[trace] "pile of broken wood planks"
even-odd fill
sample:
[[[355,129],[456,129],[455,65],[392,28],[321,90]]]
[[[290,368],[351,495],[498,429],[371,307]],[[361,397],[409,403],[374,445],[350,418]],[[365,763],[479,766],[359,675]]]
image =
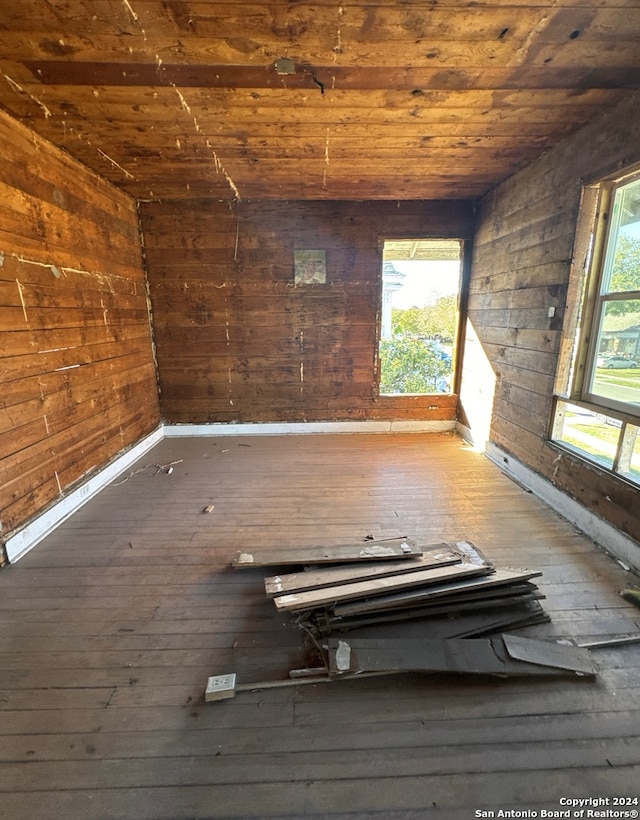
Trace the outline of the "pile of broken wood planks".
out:
[[[405,536],[401,538],[337,546],[236,554],[232,565],[237,569],[252,567],[279,567],[279,574],[265,577],[265,590],[279,612],[288,613],[321,650],[324,667],[308,671],[324,673],[329,680],[347,676],[417,671],[466,672],[502,675],[596,674],[588,650],[503,633],[550,620],[539,602],[544,597],[532,580],[543,573],[522,568],[496,567],[470,542],[442,543],[421,548]]]
[[[326,566],[310,566],[299,572],[283,573],[265,578],[265,593],[273,599],[278,611],[291,613],[306,630],[319,637],[375,625],[379,633],[382,624],[420,620],[424,636],[441,639],[474,637],[510,628],[522,627],[549,620],[539,602],[543,597],[532,579],[542,574],[538,571],[516,568],[497,568],[470,542],[459,542],[454,545],[442,543],[418,550],[407,538],[399,543],[406,550],[401,555],[394,553],[395,560],[365,560],[337,562]]]

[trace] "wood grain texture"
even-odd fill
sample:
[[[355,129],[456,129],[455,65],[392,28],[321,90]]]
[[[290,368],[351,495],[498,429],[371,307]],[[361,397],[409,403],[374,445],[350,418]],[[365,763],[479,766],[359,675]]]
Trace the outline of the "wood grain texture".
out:
[[[481,600],[485,597],[507,595],[507,591],[499,588],[509,587],[513,584],[517,586],[522,582],[539,575],[540,571],[500,567],[492,572],[481,566],[463,564],[458,567],[447,567],[437,573],[442,578],[433,584],[425,583],[420,587],[395,592],[391,590],[384,594],[374,591],[370,599],[363,595],[359,596],[362,600],[351,600],[344,598],[344,603],[337,603],[334,609],[336,615],[340,616],[387,610],[415,608],[433,602],[439,603],[438,599],[443,599],[441,603],[454,603],[457,595],[460,602]],[[460,573],[457,577],[456,570]]]
[[[395,435],[166,439],[134,467],[183,459],[169,476],[150,468],[104,490],[19,562],[0,574],[0,784],[3,811],[14,820],[55,816],[102,820],[106,815],[123,820],[222,818],[344,817],[346,804],[355,815],[458,820],[480,809],[557,809],[562,795],[634,795],[640,769],[639,644],[598,650],[598,679],[508,679],[446,675],[406,675],[238,693],[233,700],[206,704],[203,697],[208,676],[236,671],[239,684],[286,677],[289,669],[305,666],[304,635],[279,614],[264,594],[263,572],[235,573],[229,566],[233,553],[250,542],[256,550],[323,542],[333,546],[372,533],[383,539],[404,530],[427,543],[470,540],[497,563],[524,565],[543,571],[538,583],[553,621],[527,630],[526,635],[543,639],[565,636],[579,640],[637,631],[638,611],[618,595],[630,576],[570,525],[508,479],[484,457],[453,436]],[[201,514],[206,503],[216,504],[210,516]]]
[[[640,541],[640,520],[636,513],[640,490],[566,455],[560,456],[547,442],[554,388],[565,389],[576,332],[581,293],[582,272],[589,232],[583,225],[578,232],[578,217],[583,183],[640,160],[637,142],[626,124],[637,116],[640,99],[635,96],[597,123],[590,126],[499,187],[480,202],[469,296],[469,321],[480,343],[469,348],[461,386],[461,411],[464,418],[478,424],[490,415],[490,439],[634,539]],[[492,391],[475,377],[481,364],[496,380]],[[593,213],[593,203],[585,202],[587,212]]]
[[[47,0],[6,0],[0,13],[0,102],[5,110],[138,199],[301,199],[324,200],[475,199],[535,159],[548,148],[639,88],[637,40],[640,35],[640,14],[633,0],[612,5],[602,0],[479,3],[461,0],[433,3],[356,2],[347,6],[324,0],[314,3],[134,0],[118,3],[72,0],[52,6]],[[279,59],[290,59],[291,71],[282,74]]]
[[[423,569],[397,575],[339,584],[327,588],[279,595],[273,600],[278,611],[301,611],[325,606],[344,601],[372,600],[374,608],[379,596],[383,606],[387,599],[387,594],[392,597],[397,590],[411,590],[415,587],[438,590],[448,582],[487,574],[492,572],[489,568],[474,566],[467,563],[447,566]]]
[[[171,422],[326,420],[351,419],[454,419],[456,411],[455,396],[378,397],[377,339],[381,293],[381,250],[383,238],[415,236],[471,238],[474,216],[469,203],[376,203],[242,202],[230,209],[226,203],[197,201],[141,204],[141,218],[153,311],[163,415]],[[294,249],[325,249],[328,283],[306,287],[294,286]]]
[[[396,538],[382,543],[371,540],[363,540],[358,543],[336,545],[332,546],[320,545],[292,548],[279,548],[270,552],[260,551],[251,553],[247,549],[237,552],[230,565],[235,569],[245,569],[280,566],[302,566],[310,564],[349,564],[354,561],[374,565],[379,560],[412,564],[412,559],[422,555],[422,548],[403,538]]]
[[[366,564],[348,563],[341,566],[323,567],[307,566],[303,572],[284,572],[279,575],[265,577],[265,592],[269,598],[277,595],[323,588],[338,584],[389,576],[431,567],[459,564],[463,561],[463,556],[443,543],[439,549],[434,549],[435,544],[425,549],[421,556],[413,558],[409,561],[373,561]]]
[[[148,311],[135,204],[130,199],[3,114],[0,118],[0,133],[7,159],[0,171],[3,204],[0,210],[0,325],[2,332],[0,435],[0,513],[3,535],[17,528],[61,496],[81,478],[101,466],[156,427],[159,420]]]

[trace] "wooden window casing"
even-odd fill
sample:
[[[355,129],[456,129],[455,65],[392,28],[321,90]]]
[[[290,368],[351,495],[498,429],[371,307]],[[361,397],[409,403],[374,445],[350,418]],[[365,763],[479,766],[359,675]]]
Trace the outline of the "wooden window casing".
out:
[[[550,435],[552,441],[635,483],[640,483],[640,451],[638,433],[640,422],[640,318],[635,342],[633,338],[634,324],[627,329],[605,330],[604,320],[608,313],[615,314],[626,303],[631,324],[636,313],[640,314],[640,172],[637,168],[628,174],[585,187],[575,245],[573,281],[570,290],[569,316],[565,329],[565,343],[556,381],[556,393]],[[614,259],[624,224],[638,226],[637,233],[631,240],[631,257],[637,266],[626,283],[613,280]],[[571,427],[579,413],[594,417],[603,428],[602,449],[607,451],[606,457],[594,443],[582,445],[575,438],[577,426]],[[612,428],[617,429],[615,448],[611,443]],[[620,379],[614,376],[621,371],[625,374]],[[626,224],[622,219],[626,207]],[[634,208],[632,213],[628,208],[630,202]]]

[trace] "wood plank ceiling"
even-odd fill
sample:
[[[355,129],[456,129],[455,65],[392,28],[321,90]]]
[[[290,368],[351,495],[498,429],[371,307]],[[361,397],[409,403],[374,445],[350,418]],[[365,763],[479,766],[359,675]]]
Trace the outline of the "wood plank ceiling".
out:
[[[636,0],[436,0],[421,2],[373,0],[263,2],[196,0],[4,0],[0,5],[0,107],[138,199],[213,197],[223,199],[453,199],[478,197],[546,149],[640,86],[640,3]]]

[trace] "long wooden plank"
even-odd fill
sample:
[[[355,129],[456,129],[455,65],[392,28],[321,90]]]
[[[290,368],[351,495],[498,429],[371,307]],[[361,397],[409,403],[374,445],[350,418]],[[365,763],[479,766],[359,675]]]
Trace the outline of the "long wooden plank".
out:
[[[510,630],[548,621],[549,617],[543,610],[540,603],[536,600],[531,602],[513,603],[507,607],[485,608],[478,610],[441,615],[425,616],[408,620],[396,620],[397,613],[390,613],[387,620],[380,618],[374,623],[350,626],[347,622],[344,628],[339,624],[329,633],[335,637],[339,634],[348,634],[347,640],[358,639],[404,638],[423,639],[441,639],[475,637],[487,636]]]
[[[278,611],[297,611],[331,605],[339,601],[352,601],[364,598],[376,602],[370,597],[379,594],[384,597],[395,590],[404,590],[417,587],[421,588],[442,585],[445,580],[456,579],[467,579],[489,574],[493,571],[489,568],[467,564],[456,564],[385,578],[377,578],[366,581],[338,585],[327,588],[294,594],[281,595],[273,599]]]
[[[412,558],[422,555],[422,549],[405,537],[382,542],[373,541],[332,546],[312,546],[296,548],[268,549],[251,552],[245,550],[237,552],[232,561],[233,569],[240,569],[285,565],[307,565],[359,561],[398,560]]]
[[[393,613],[397,614],[401,618],[405,618],[411,613],[420,613],[425,616],[432,614],[446,614],[455,613],[458,609],[471,610],[476,610],[494,606],[501,606],[523,600],[540,600],[546,597],[533,583],[523,583],[476,590],[449,596],[437,597],[423,601],[418,601],[415,605],[403,606],[404,600],[400,595],[398,605],[371,611],[367,611],[368,601],[363,602],[364,606],[361,612],[357,606],[358,602],[353,602],[355,613],[341,612],[349,604],[338,604],[331,612],[330,617],[336,621],[349,620],[353,618],[371,618],[379,614],[385,617]]]
[[[586,712],[557,715],[553,721],[542,721],[539,716],[531,715],[516,718],[482,717],[461,721],[462,727],[479,738],[492,724],[496,727],[490,738],[495,743],[512,743],[516,729],[519,738],[534,743],[552,737],[566,741],[588,739],[593,731],[598,738],[630,738],[638,729],[632,712],[592,713]],[[340,732],[340,726],[332,727],[324,733],[315,733],[313,747],[316,752],[322,750],[332,753],[342,749],[398,748],[419,742],[421,735],[432,740],[430,748],[435,755],[440,746],[450,743],[464,747],[467,741],[464,730],[460,731],[455,725],[457,721],[425,719],[419,722],[420,729],[411,722],[393,724],[393,728],[374,724],[367,727],[367,732],[353,737]],[[212,741],[226,744],[240,738],[245,742],[253,742],[256,749],[273,742],[280,750],[303,754],[306,750],[304,732],[292,734],[290,726],[259,727],[254,726],[203,728],[186,735],[183,726],[156,730],[176,757],[210,755]],[[34,730],[28,741],[38,760],[65,760],[73,754],[79,759],[86,755],[83,734],[57,734]],[[152,732],[114,729],[101,734],[101,750],[113,758],[125,748],[130,758],[151,756],[155,748]],[[16,761],[24,751],[24,737],[4,735],[0,748],[2,761]],[[393,746],[387,741],[396,741]],[[75,742],[75,749],[69,746]]]
[[[577,673],[575,667],[580,666],[580,674],[595,675],[596,671],[587,651],[574,647],[565,647],[566,665],[562,666],[559,657],[555,665],[545,665],[511,657],[507,651],[502,637],[491,638],[404,640],[347,639],[337,638],[329,639],[329,667],[332,674],[384,671],[406,671],[455,672],[503,675],[552,675],[564,673]],[[532,647],[538,642],[530,641]]]
[[[316,634],[324,636],[372,626],[378,628],[387,624],[399,623],[405,625],[409,622],[420,622],[440,616],[450,616],[464,614],[480,614],[496,610],[519,610],[523,607],[537,605],[545,597],[539,593],[525,593],[517,595],[480,601],[451,602],[439,605],[433,604],[427,606],[404,609],[391,609],[343,617],[330,615],[321,620],[315,619],[308,626]],[[539,614],[531,615],[531,623],[544,623],[550,621],[550,616],[540,607]]]
[[[369,598],[365,600],[337,604],[334,608],[335,615],[346,615],[363,612],[399,608],[408,608],[425,602],[443,599],[456,602],[458,595],[463,596],[468,593],[493,587],[500,587],[538,577],[543,574],[539,571],[534,571],[499,568],[492,574],[479,577],[469,577],[463,580],[453,580],[447,583],[441,583],[434,586],[381,595],[375,598]]]
[[[313,590],[347,583],[414,572],[437,567],[462,563],[464,557],[445,543],[426,549],[421,556],[405,561],[388,561],[383,563],[369,562],[352,565],[330,567],[302,572],[270,576],[265,579],[265,590],[268,597],[284,594],[290,594]]]

